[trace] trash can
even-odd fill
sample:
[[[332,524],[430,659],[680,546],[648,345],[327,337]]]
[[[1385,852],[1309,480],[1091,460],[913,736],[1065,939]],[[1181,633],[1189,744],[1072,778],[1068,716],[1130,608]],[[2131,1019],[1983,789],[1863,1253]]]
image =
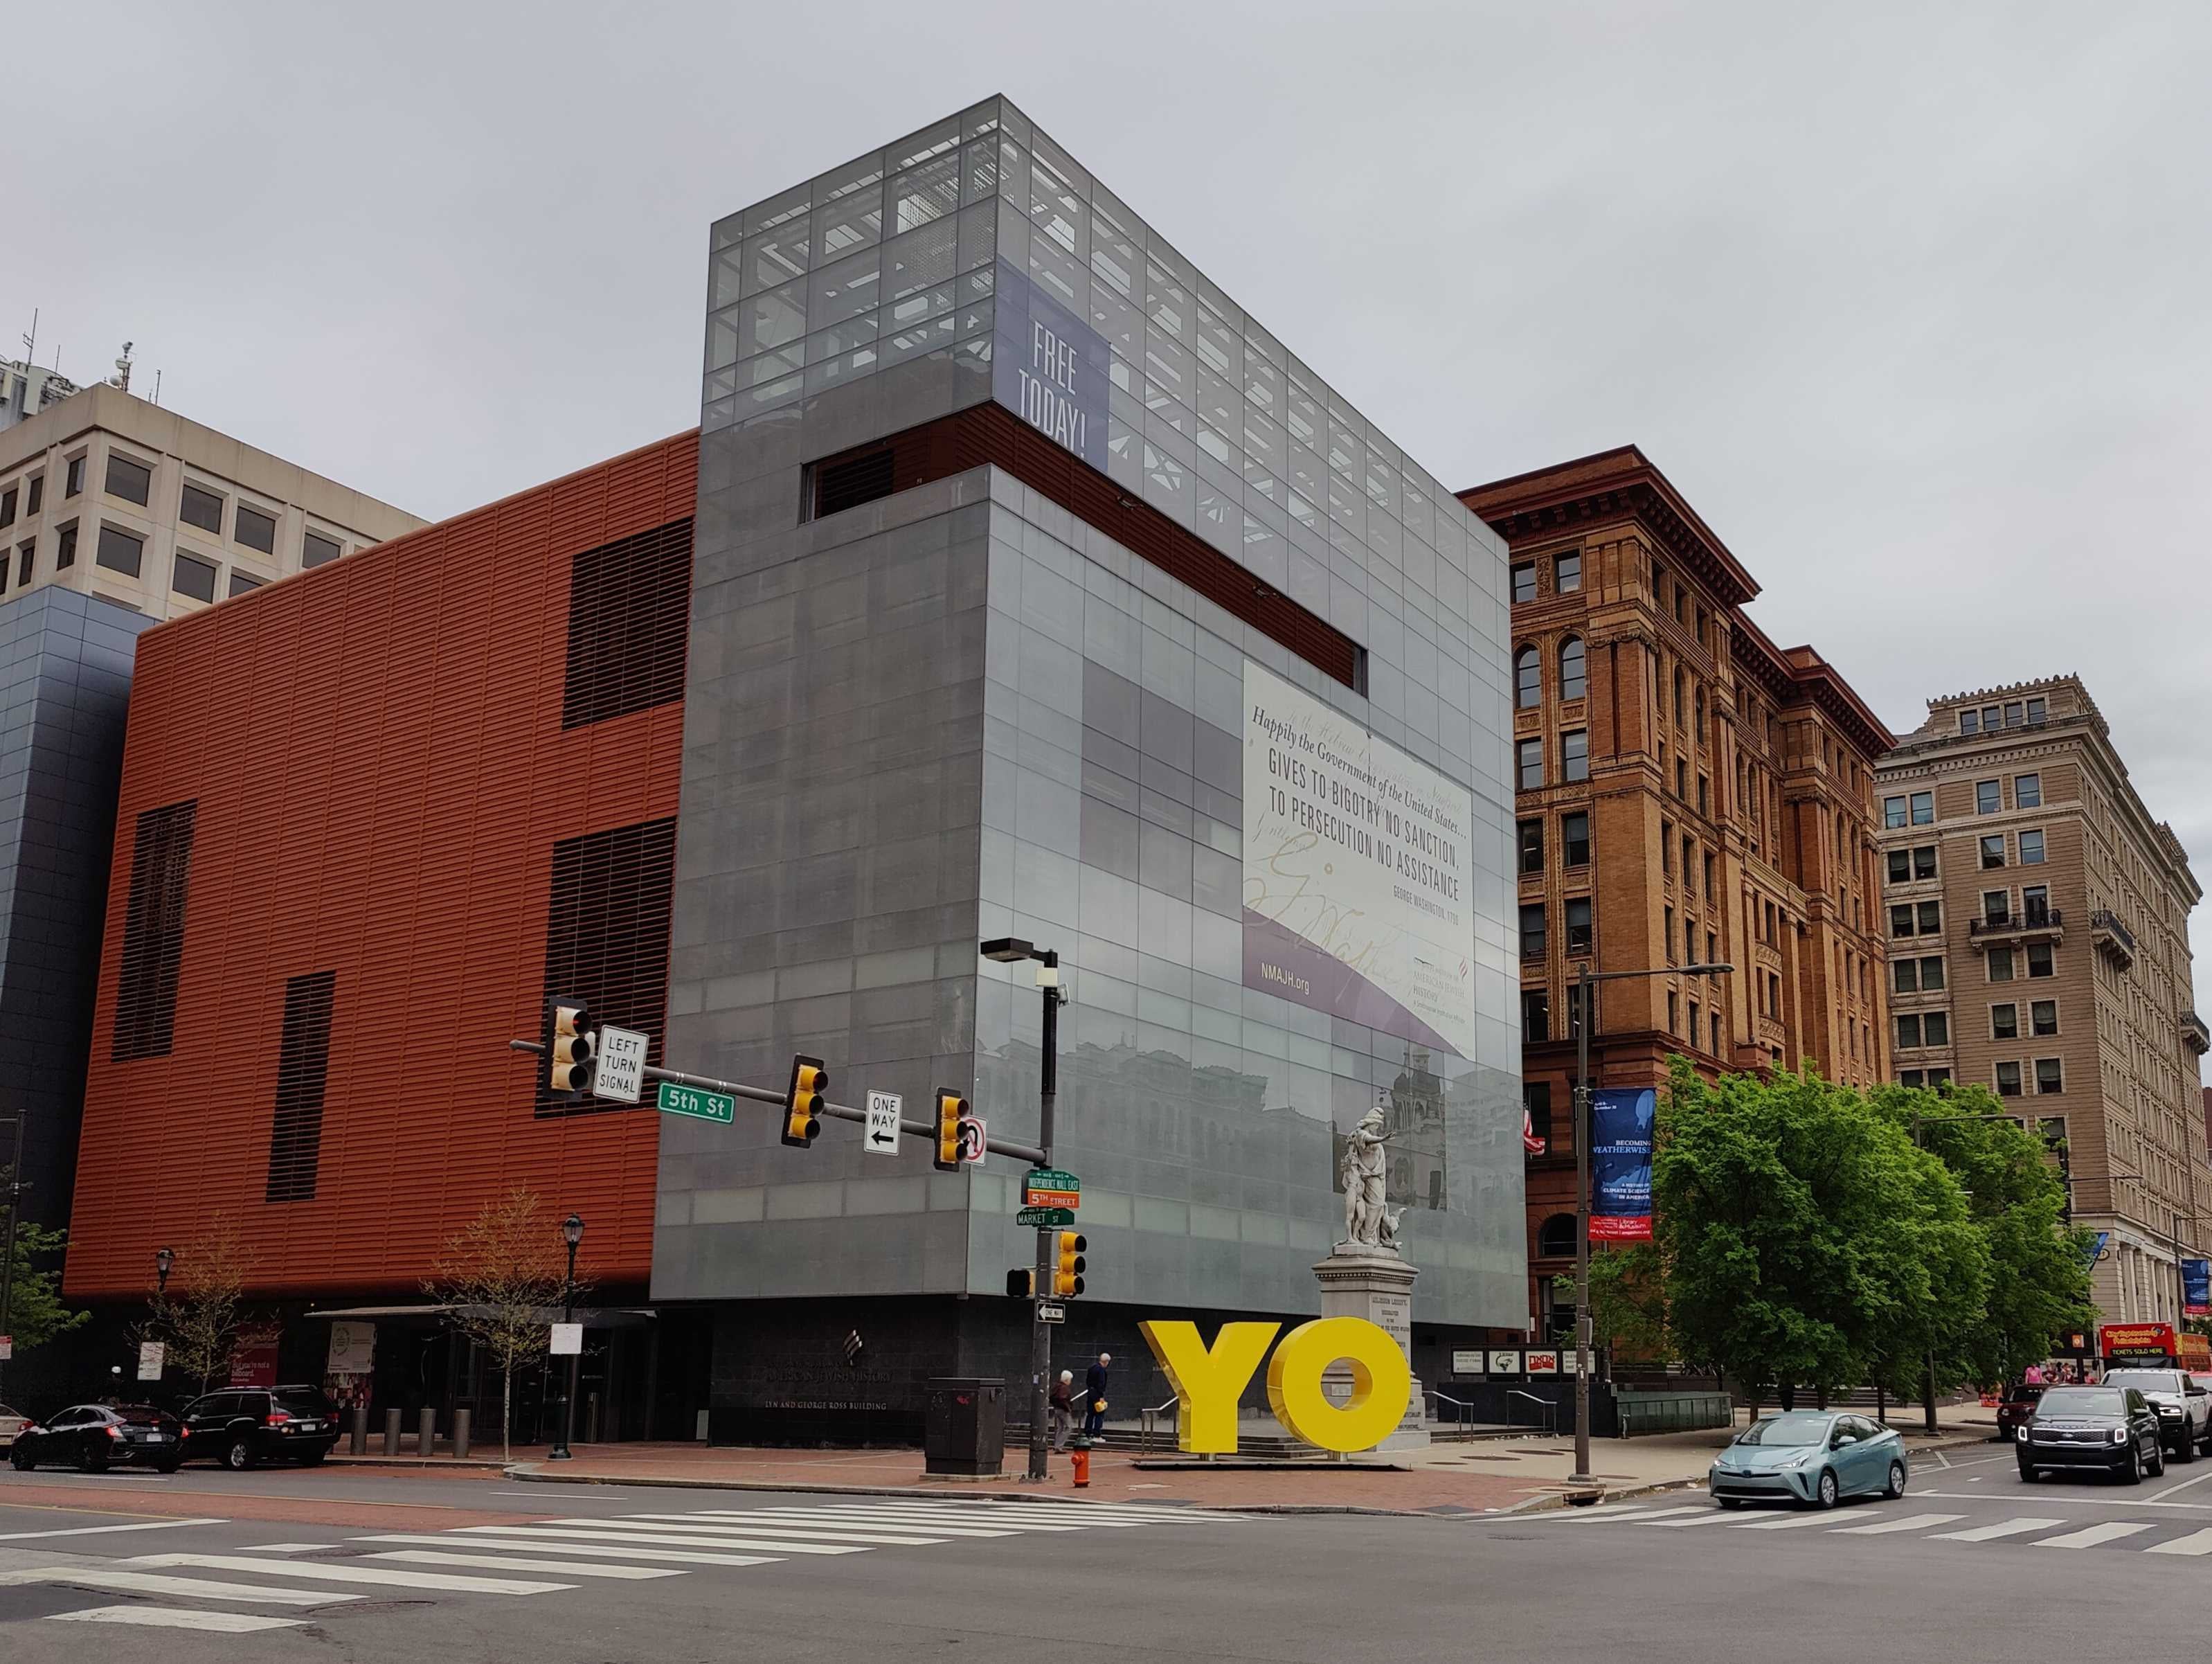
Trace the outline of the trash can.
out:
[[[937,1474],[994,1476],[1001,1472],[1005,1424],[1003,1378],[936,1378],[927,1382],[925,1423],[925,1472]]]

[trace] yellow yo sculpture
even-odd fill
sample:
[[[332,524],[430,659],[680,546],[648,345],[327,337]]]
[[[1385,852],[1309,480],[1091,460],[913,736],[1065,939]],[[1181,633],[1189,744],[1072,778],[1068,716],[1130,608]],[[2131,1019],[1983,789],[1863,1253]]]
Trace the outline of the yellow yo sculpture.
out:
[[[1373,1448],[1397,1429],[1410,1403],[1411,1375],[1405,1356],[1389,1333],[1365,1320],[1337,1316],[1304,1323],[1285,1336],[1268,1364],[1268,1401],[1277,1419],[1291,1435],[1322,1449],[1346,1454]],[[1191,1454],[1234,1454],[1237,1448],[1237,1408],[1241,1395],[1282,1326],[1274,1322],[1232,1322],[1221,1326],[1210,1348],[1187,1320],[1140,1322],[1139,1329],[1178,1396],[1177,1448]],[[1350,1364],[1353,1388],[1347,1404],[1331,1405],[1322,1387],[1325,1371],[1340,1361]]]

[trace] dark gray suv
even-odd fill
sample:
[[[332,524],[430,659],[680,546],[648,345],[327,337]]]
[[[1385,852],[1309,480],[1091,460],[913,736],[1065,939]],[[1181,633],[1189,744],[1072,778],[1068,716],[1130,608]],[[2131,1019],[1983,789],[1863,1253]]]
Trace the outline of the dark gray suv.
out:
[[[236,1472],[273,1460],[311,1466],[323,1461],[339,1436],[337,1409],[319,1387],[303,1385],[259,1388],[226,1388],[196,1399],[184,1412],[185,1435],[183,1460],[216,1459]]]

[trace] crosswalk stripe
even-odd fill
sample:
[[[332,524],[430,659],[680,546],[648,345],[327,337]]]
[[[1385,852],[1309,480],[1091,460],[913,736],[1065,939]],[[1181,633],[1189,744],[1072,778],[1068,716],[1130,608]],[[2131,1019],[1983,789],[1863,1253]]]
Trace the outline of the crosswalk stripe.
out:
[[[979,1515],[964,1515],[943,1521],[915,1512],[902,1513],[838,1509],[798,1509],[791,1510],[761,1510],[757,1515],[741,1516],[734,1514],[710,1516],[718,1519],[760,1518],[776,1524],[793,1523],[807,1519],[874,1523],[918,1529],[985,1531],[1001,1535],[1026,1532],[1048,1533],[1076,1532],[1085,1528],[1079,1525],[1045,1521],[1016,1520]]]
[[[921,1521],[941,1520],[952,1523],[992,1524],[1042,1531],[1080,1529],[1091,1527],[1115,1529],[1135,1528],[1164,1522],[1103,1515],[1095,1519],[1076,1515],[1019,1513],[1004,1509],[933,1507],[920,1506],[853,1510]],[[839,1511],[808,1508],[768,1510],[791,1515]]]
[[[2146,1548],[2143,1552],[2185,1556],[2201,1556],[2212,1552],[2212,1529],[2204,1529]]]
[[[1602,1518],[1617,1518],[1651,1512],[1649,1504],[1628,1503],[1599,1503],[1578,1507],[1570,1507],[1561,1511],[1539,1515],[1538,1519],[1568,1522]]]
[[[993,1514],[1005,1516],[1093,1522],[1112,1520],[1137,1525],[1212,1519],[1230,1520],[1235,1515],[1212,1515],[1200,1509],[1146,1509],[1106,1503],[1033,1503],[983,1499],[934,1502],[887,1498],[878,1502],[825,1502],[818,1506],[852,1506],[878,1507],[946,1516],[964,1513]]]
[[[129,1563],[160,1567],[203,1567],[214,1570],[244,1570],[267,1576],[316,1578],[335,1582],[371,1584],[463,1593],[524,1595],[553,1592],[575,1587],[566,1583],[400,1570],[323,1563],[310,1564],[234,1555],[185,1553],[133,1557]]]
[[[1930,1539],[1978,1543],[2066,1524],[2063,1518],[2023,1516],[2007,1520],[1996,1524],[1959,1531],[1936,1533]]]
[[[557,1560],[538,1562],[519,1557],[486,1554],[464,1554],[427,1550],[396,1550],[374,1552],[368,1558],[408,1563],[471,1567],[501,1570],[538,1571],[546,1574],[629,1580],[651,1580],[686,1575],[681,1569]]]
[[[1658,1528],[1671,1529],[1692,1528],[1736,1523],[1730,1513],[1715,1507],[1704,1510],[1701,1514],[1689,1517],[1631,1523],[1651,1523]]]
[[[1634,1516],[1634,1523],[1645,1523],[1671,1517],[1692,1515],[1704,1515],[1711,1510],[1710,1503],[1700,1503],[1694,1506],[1673,1508],[1656,1510]],[[1601,1517],[1600,1523],[1607,1519],[1625,1520],[1632,1516],[1623,1515]]]
[[[1966,1516],[1958,1514],[1940,1513],[1912,1515],[1881,1520],[1869,1524],[1836,1528],[1837,1534],[1885,1534],[1919,1529],[1951,1523]]]
[[[945,1539],[921,1533],[919,1527],[905,1532],[889,1527],[875,1529],[830,1521],[819,1526],[805,1524],[797,1519],[772,1521],[750,1526],[733,1522],[684,1521],[680,1522],[618,1517],[558,1519],[544,1523],[566,1527],[585,1527],[612,1533],[663,1533],[679,1528],[686,1532],[712,1533],[717,1539],[741,1536],[771,1527],[780,1533],[802,1539],[849,1542],[870,1545],[932,1545]]]
[[[225,1520],[211,1518],[185,1518],[142,1521],[123,1524],[3,1533],[0,1533],[0,1542],[179,1528],[228,1523]]]
[[[2073,1549],[2085,1548],[2133,1535],[2152,1528],[2149,1523],[2114,1521],[2094,1525],[2079,1531],[2038,1540],[2033,1546]]]
[[[1789,1514],[1737,1522],[1733,1528],[1769,1531],[1796,1529],[1826,1525],[1832,1522],[1832,1516],[1823,1512],[1790,1513]]]
[[[234,1634],[252,1633],[284,1627],[302,1627],[307,1620],[282,1618],[251,1614],[149,1606],[112,1606],[47,1614],[51,1620],[123,1624]]]
[[[788,1527],[809,1518],[865,1529],[876,1526],[886,1529],[926,1529],[933,1538],[971,1539],[1000,1539],[1042,1529],[1058,1531],[1075,1528],[1003,1524],[987,1527],[965,1521],[947,1525],[933,1520],[919,1526],[907,1517],[838,1510],[791,1514],[732,1512],[708,1516],[689,1515],[638,1515],[627,1517],[669,1524],[710,1525],[759,1527],[772,1526]]]
[[[0,1574],[0,1585],[52,1582],[115,1591],[216,1600],[252,1600],[286,1606],[306,1606],[356,1600],[360,1596],[336,1591],[291,1589],[116,1570],[50,1566]]]
[[[461,1533],[556,1539],[572,1543],[624,1542],[684,1547],[756,1550],[772,1554],[841,1555],[869,1551],[866,1545],[830,1543],[789,1539],[670,1533],[528,1525],[525,1526],[480,1526],[458,1528]]]
[[[446,1548],[479,1546],[510,1553],[554,1556],[586,1553],[599,1560],[621,1559],[696,1565],[739,1567],[774,1563],[777,1557],[599,1545],[580,1545],[573,1541],[548,1541],[489,1536],[457,1539],[453,1533],[386,1533],[350,1538],[355,1542],[412,1544]]]

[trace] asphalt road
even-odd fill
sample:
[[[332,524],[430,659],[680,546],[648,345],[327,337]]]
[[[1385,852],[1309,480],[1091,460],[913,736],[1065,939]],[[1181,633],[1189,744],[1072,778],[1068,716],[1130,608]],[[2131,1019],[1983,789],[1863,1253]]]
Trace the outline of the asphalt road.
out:
[[[2206,1576],[2212,1571],[2212,1462],[2131,1488],[2080,1480],[2021,1486],[2008,1453],[1991,1447],[1924,1463],[1903,1502],[1850,1504],[1831,1515],[1709,1509],[1696,1495],[1646,1499],[1603,1510],[1518,1517],[1229,1516],[1146,1503],[1102,1507],[514,1484],[502,1478],[190,1468],[174,1478],[0,1473],[0,1656],[26,1664],[100,1656],[103,1664],[288,1664],[301,1659],[577,1661],[590,1664],[937,1656],[975,1663],[1207,1659],[1313,1661],[1522,1660],[1698,1664],[1715,1659],[2006,1661],[2027,1655],[2180,1656],[2201,1645]]]

